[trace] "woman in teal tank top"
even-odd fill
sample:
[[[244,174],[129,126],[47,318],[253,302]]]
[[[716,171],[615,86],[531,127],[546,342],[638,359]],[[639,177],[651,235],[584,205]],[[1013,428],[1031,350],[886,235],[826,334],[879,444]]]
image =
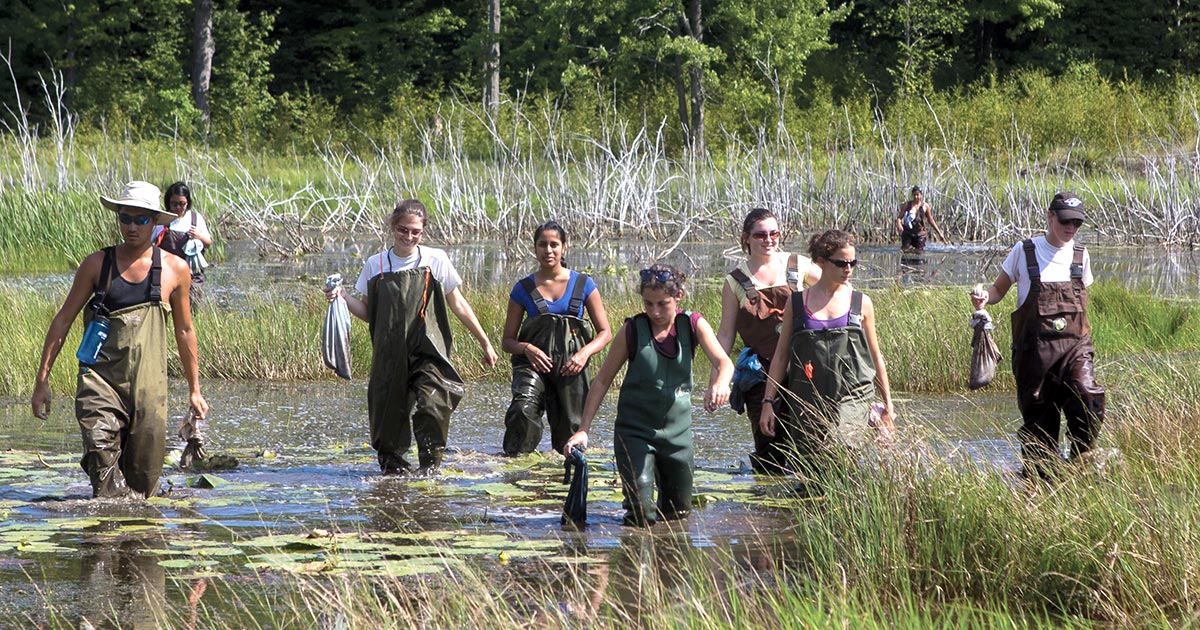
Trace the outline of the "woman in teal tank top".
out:
[[[684,275],[669,265],[656,264],[640,272],[640,293],[643,299],[643,312],[625,321],[594,381],[585,402],[579,431],[568,440],[562,452],[568,456],[574,448],[587,449],[589,428],[608,389],[622,366],[629,364],[620,392],[614,426],[613,448],[625,499],[625,525],[651,525],[659,518],[672,519],[685,517],[690,510],[693,481],[693,439],[691,424],[692,357],[698,344],[717,368],[713,371],[704,407],[711,412],[728,402],[734,366],[722,349],[709,323],[698,314],[679,311],[678,304],[684,293]],[[658,500],[654,499],[656,478],[658,483]]]

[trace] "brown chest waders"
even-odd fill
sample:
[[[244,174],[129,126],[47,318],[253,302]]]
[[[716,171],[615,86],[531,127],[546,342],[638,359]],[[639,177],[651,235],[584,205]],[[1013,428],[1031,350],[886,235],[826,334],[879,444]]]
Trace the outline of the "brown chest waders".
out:
[[[876,369],[861,322],[862,293],[853,291],[847,326],[827,329],[804,329],[804,292],[793,295],[793,332],[790,341],[790,360],[785,391],[780,394],[788,409],[777,425],[778,447],[785,462],[798,467],[806,474],[819,475],[823,466],[844,455],[847,449],[859,449],[869,444],[872,437],[869,421]]]
[[[1105,409],[1105,390],[1096,382],[1094,370],[1094,352],[1087,313],[1087,289],[1083,283],[1083,246],[1075,244],[1069,282],[1042,282],[1033,240],[1024,240],[1023,247],[1027,271],[1030,281],[1030,290],[1023,304],[1012,313],[1013,349],[1013,371],[1018,391],[1018,404],[1024,422],[1018,433],[1024,462],[1045,476],[1049,472],[1041,465],[1060,459],[1058,453],[1061,417],[1066,416],[1066,431],[1072,459],[1091,449],[1102,425]]]
[[[561,374],[562,366],[595,337],[590,325],[584,318],[584,290],[588,276],[578,274],[567,308],[567,315],[550,314],[544,298],[529,277],[523,278],[520,284],[531,296],[539,314],[525,319],[517,335],[518,342],[532,344],[547,354],[553,365],[549,373],[537,372],[522,353],[512,357],[512,400],[506,413],[503,449],[507,455],[530,453],[536,449],[543,436],[542,417],[544,412],[551,430],[551,443],[555,452],[561,452],[569,438],[579,429],[583,406],[590,384],[586,367],[578,374],[567,376]]]
[[[745,346],[750,348],[757,354],[765,372],[769,373],[770,363],[777,347],[784,310],[793,291],[792,286],[778,286],[758,290],[742,269],[733,269],[730,274],[741,286],[745,294],[736,315],[735,328]],[[763,475],[784,472],[775,460],[773,445],[777,438],[763,434],[759,423],[766,384],[766,380],[741,393],[753,435],[754,449],[749,458],[753,470]]]
[[[411,469],[406,457],[415,436],[420,467],[428,471],[440,465],[447,441],[450,416],[463,396],[463,381],[449,360],[452,339],[442,287],[426,266],[410,270],[381,273],[368,282],[368,320],[373,348],[372,364],[368,387],[368,406],[372,447],[376,450],[381,470],[385,473],[403,472]]]
[[[109,313],[109,335],[94,366],[79,365],[75,406],[84,449],[80,464],[89,477],[95,497],[117,497],[134,494],[149,498],[157,493],[165,452],[167,408],[167,323],[170,307],[161,300],[161,250],[154,248],[151,268],[149,301]],[[101,273],[103,286],[96,292],[101,302],[115,264],[107,254]],[[93,309],[87,307],[84,318],[85,326],[91,320]]]
[[[623,489],[626,524],[643,525],[654,523],[659,515],[667,519],[683,518],[690,511],[693,486],[694,447],[691,426],[692,361],[695,344],[688,313],[676,315],[674,323],[679,350],[675,358],[664,357],[654,346],[649,319],[643,313],[631,318],[627,334],[636,335],[635,353],[631,354],[624,381],[619,394],[613,441],[614,454]],[[658,487],[658,502],[653,497],[656,480]]]

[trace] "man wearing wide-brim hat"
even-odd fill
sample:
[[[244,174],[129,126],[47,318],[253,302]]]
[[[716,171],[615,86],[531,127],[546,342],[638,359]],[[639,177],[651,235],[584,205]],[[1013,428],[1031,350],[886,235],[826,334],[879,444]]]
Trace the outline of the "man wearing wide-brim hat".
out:
[[[182,258],[164,254],[150,241],[154,224],[168,224],[175,216],[161,210],[159,188],[143,181],[130,181],[113,197],[100,196],[101,205],[115,213],[122,242],[89,255],[81,263],[64,303],[51,322],[46,336],[31,402],[34,415],[45,420],[51,410],[50,372],[76,316],[83,310],[84,340],[76,354],[78,369],[75,409],[84,445],[81,467],[88,473],[95,497],[156,496],[164,458],[167,411],[167,320],[170,316],[185,379],[189,387],[191,412],[202,419],[209,409],[200,391],[196,337],[188,304],[191,273]]]
[[[1013,367],[1023,424],[1018,432],[1026,474],[1035,473],[1045,477],[1054,473],[1054,463],[1060,461],[1058,438],[1062,415],[1067,421],[1068,460],[1073,461],[1091,450],[1102,425],[1105,409],[1105,392],[1095,379],[1094,351],[1087,314],[1088,288],[1094,280],[1087,249],[1075,241],[1076,234],[1088,217],[1084,202],[1072,192],[1057,193],[1046,211],[1046,235],[1018,242],[1008,255],[994,284],[986,291],[972,292],[974,309],[999,302],[1015,282],[1018,288],[1017,307],[1012,315]]]

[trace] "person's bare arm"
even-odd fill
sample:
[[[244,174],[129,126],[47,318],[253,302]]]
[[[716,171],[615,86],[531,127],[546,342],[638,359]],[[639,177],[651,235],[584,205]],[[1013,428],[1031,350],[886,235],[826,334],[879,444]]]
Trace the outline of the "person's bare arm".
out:
[[[720,344],[709,323],[703,317],[697,321],[696,332],[700,347],[708,357],[714,368],[710,377],[708,391],[706,395],[705,409],[711,413],[728,402],[734,369],[734,365],[727,352]]]
[[[628,360],[628,352],[624,335],[632,333],[623,325],[616,335],[605,359],[592,382],[582,410],[580,426],[579,430],[569,438],[563,449],[564,456],[569,456],[572,449],[577,447],[585,451],[589,442],[588,432],[603,400],[617,374]]]
[[[971,295],[972,304],[975,310],[979,310],[986,305],[995,304],[1001,301],[1005,296],[1013,284],[1013,281],[1003,269],[998,275],[993,284],[985,291],[973,291]]]
[[[185,380],[189,389],[189,404],[199,418],[205,418],[208,412],[208,405],[201,392],[198,361],[198,344],[191,313],[190,294],[191,275],[186,263],[178,257],[163,257],[163,265],[170,268],[170,272],[175,278],[174,287],[169,298],[172,309],[172,316],[175,340]]]
[[[80,312],[94,293],[98,282],[104,256],[104,252],[100,251],[87,256],[80,265],[64,303],[51,321],[45,337],[33,392],[31,396],[31,408],[34,416],[44,420],[48,417],[51,405],[51,393],[49,385],[49,378],[53,367],[73,323]]]
[[[890,384],[883,355],[878,342],[875,315],[873,303],[869,297],[864,295],[863,302],[862,323],[867,342],[876,370],[876,379],[885,410],[881,417],[881,422],[885,431],[884,436],[889,435],[894,432],[894,425],[895,413],[890,391]]]
[[[456,287],[446,295],[446,301],[448,306],[468,331],[479,343],[482,353],[481,362],[490,369],[496,365],[498,358],[492,345],[482,328],[472,308],[458,287]]]

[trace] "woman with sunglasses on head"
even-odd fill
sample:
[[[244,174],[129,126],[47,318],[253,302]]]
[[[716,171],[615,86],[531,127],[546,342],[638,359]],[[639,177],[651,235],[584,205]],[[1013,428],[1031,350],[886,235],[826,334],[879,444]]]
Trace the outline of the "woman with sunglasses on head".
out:
[[[793,469],[807,476],[819,472],[824,459],[837,455],[843,447],[858,449],[871,441],[871,409],[877,381],[884,409],[878,421],[882,436],[892,434],[894,413],[885,363],[878,344],[874,306],[870,298],[853,289],[850,280],[857,263],[855,236],[839,230],[830,230],[810,238],[809,251],[813,261],[821,267],[821,279],[811,288],[793,294],[784,311],[779,343],[772,361],[760,418],[760,428],[765,435],[778,437],[778,446],[794,465]],[[787,412],[777,417],[776,411],[786,408]]]
[[[594,282],[590,277],[567,268],[563,262],[568,240],[566,230],[555,221],[549,221],[535,228],[533,241],[539,267],[536,272],[520,280],[511,291],[500,349],[512,355],[512,401],[506,414],[503,448],[507,455],[525,454],[534,451],[542,438],[542,416],[544,412],[550,427],[553,451],[561,451],[569,437],[578,430],[583,404],[587,396],[589,381],[586,368],[590,357],[607,345],[612,336],[603,302]],[[583,319],[585,310],[593,325]]]
[[[741,248],[747,255],[746,260],[727,275],[722,291],[722,314],[716,337],[726,354],[732,350],[736,336],[740,336],[745,347],[735,363],[735,378],[730,404],[739,414],[744,410],[750,420],[755,449],[749,457],[753,470],[758,473],[780,473],[777,451],[772,447],[772,439],[761,432],[759,422],[766,378],[778,342],[783,313],[792,292],[816,283],[820,278],[821,270],[808,257],[783,251],[779,222],[771,211],[756,207],[745,216],[740,237]]]
[[[1026,476],[1053,477],[1054,465],[1062,460],[1057,444],[1062,415],[1066,415],[1070,462],[1090,451],[1101,428],[1105,411],[1105,390],[1095,380],[1094,351],[1087,314],[1088,287],[1094,282],[1087,249],[1074,240],[1086,217],[1084,203],[1074,193],[1057,192],[1045,214],[1047,234],[1016,243],[1003,263],[998,277],[986,291],[980,288],[970,295],[974,309],[1001,301],[1015,282],[1017,290],[1016,310],[1012,313],[1013,367],[1023,424],[1018,433]]]
[[[679,302],[684,294],[684,275],[670,265],[656,264],[639,273],[643,312],[624,321],[589,391],[584,406],[579,431],[570,437],[562,451],[569,458],[573,448],[587,449],[589,429],[603,399],[621,367],[628,365],[618,401],[614,426],[613,449],[625,499],[626,525],[651,525],[660,517],[668,520],[685,517],[690,510],[693,485],[693,441],[691,423],[692,362],[696,346],[702,348],[714,367],[705,402],[705,409],[713,412],[727,401],[734,366],[717,341],[710,325],[700,314],[679,310]],[[653,499],[657,482],[658,500]]]
[[[202,419],[209,409],[200,391],[197,348],[189,301],[190,271],[182,259],[164,254],[151,240],[152,228],[169,223],[175,216],[160,209],[160,189],[144,181],[131,181],[116,198],[100,197],[102,205],[115,213],[123,243],[88,255],[81,263],[65,301],[51,323],[45,339],[31,404],[34,415],[45,420],[50,412],[51,394],[48,381],[53,365],[78,314],[84,309],[84,339],[76,353],[79,368],[74,408],[85,448],[80,465],[89,475],[94,497],[155,496],[158,492],[166,440],[167,400],[167,319],[171,319],[178,354],[189,389],[191,414]]]
[[[191,302],[193,306],[201,299],[204,276],[203,267],[199,261],[203,260],[202,251],[212,245],[212,238],[203,216],[194,209],[190,188],[181,180],[170,185],[164,195],[164,206],[177,217],[165,226],[155,226],[152,237],[155,244],[164,250],[188,261],[192,276],[191,293]]]
[[[447,441],[450,416],[463,396],[463,381],[450,361],[451,332],[446,310],[447,306],[481,346],[483,364],[490,369],[496,365],[497,355],[460,288],[463,281],[443,250],[420,245],[427,226],[428,211],[419,200],[408,199],[398,202],[389,218],[393,246],[367,259],[355,286],[362,299],[347,295],[342,288],[324,288],[330,301],[342,295],[351,313],[369,324],[374,349],[368,391],[368,407],[371,441],[383,474],[409,473],[411,467],[406,457],[415,437],[418,453],[418,475],[434,474],[440,466]]]

